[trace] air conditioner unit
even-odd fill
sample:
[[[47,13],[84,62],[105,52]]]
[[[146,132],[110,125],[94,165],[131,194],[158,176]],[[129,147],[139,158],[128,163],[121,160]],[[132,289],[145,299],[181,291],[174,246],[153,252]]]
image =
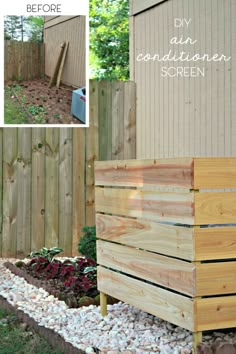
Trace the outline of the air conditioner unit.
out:
[[[71,114],[78,119],[84,123],[86,123],[86,89],[85,87],[73,91],[72,93],[72,97]]]

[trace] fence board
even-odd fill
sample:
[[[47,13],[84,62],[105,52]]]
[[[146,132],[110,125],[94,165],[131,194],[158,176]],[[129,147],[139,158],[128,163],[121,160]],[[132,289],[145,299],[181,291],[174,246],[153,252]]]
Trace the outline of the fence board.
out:
[[[11,41],[5,41],[4,69],[5,80],[29,80],[42,77],[44,74],[44,44],[42,43],[25,42]]]
[[[194,282],[195,278],[195,268],[194,264],[174,259],[131,247],[124,246],[109,242],[98,240],[97,243],[97,261],[100,265],[120,271],[139,278],[144,279],[153,283],[161,285],[167,288],[171,288],[182,293],[193,296],[195,293],[195,286]]]
[[[4,128],[3,141],[3,210],[2,243],[2,256],[7,257],[16,256],[17,230],[16,225],[17,219],[17,190],[18,192],[17,183],[17,128],[12,128],[5,130]]]
[[[31,250],[36,250],[41,249],[44,245],[44,234],[45,212],[45,128],[37,128],[32,130],[32,197],[31,230],[33,237],[31,237]]]
[[[72,181],[73,183],[72,176],[72,131],[69,127],[64,129],[60,129],[60,138],[59,161],[59,245],[64,251],[64,255],[69,256],[72,252]]]
[[[194,260],[193,243],[192,234],[193,232],[191,228],[157,223],[155,222],[148,222],[138,219],[125,218],[121,217],[102,214],[96,214],[96,223],[97,237],[104,240],[121,243],[126,245],[164,254],[186,260]]]
[[[192,301],[188,298],[154,286],[116,272],[113,272],[100,266],[98,268],[98,288],[100,292],[108,293],[112,296],[152,314],[156,315],[165,320],[180,326],[189,330],[193,330],[193,306]]]
[[[112,82],[108,81],[102,80],[99,86],[99,135],[100,139],[99,144],[99,160],[110,160],[112,157],[112,100]]]
[[[23,257],[25,253],[30,254],[31,244],[30,238],[31,230],[31,138],[31,129],[18,129],[18,146],[17,169],[17,190],[17,219],[16,223],[17,231],[17,257]]]
[[[59,204],[58,188],[59,180],[58,161],[59,157],[59,128],[46,128],[45,156],[46,160],[45,193],[45,207],[46,211],[45,220],[45,243],[46,247],[51,247],[58,246],[58,241],[59,221],[58,217],[59,212],[58,208]]]

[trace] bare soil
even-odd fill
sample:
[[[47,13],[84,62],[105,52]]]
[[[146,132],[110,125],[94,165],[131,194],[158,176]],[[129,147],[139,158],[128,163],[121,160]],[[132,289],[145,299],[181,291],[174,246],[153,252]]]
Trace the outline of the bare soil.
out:
[[[71,108],[72,92],[75,88],[68,86],[62,84],[59,88],[55,87],[49,88],[48,85],[48,80],[44,79],[36,79],[38,80],[24,81],[18,83],[8,82],[7,86],[11,88],[15,97],[18,101],[21,106],[23,106],[29,118],[29,124],[84,124],[80,120],[74,117],[70,114]],[[32,112],[32,106],[37,112],[37,108],[42,110],[42,117],[41,122],[35,119],[35,115]],[[18,89],[15,89],[16,85]]]

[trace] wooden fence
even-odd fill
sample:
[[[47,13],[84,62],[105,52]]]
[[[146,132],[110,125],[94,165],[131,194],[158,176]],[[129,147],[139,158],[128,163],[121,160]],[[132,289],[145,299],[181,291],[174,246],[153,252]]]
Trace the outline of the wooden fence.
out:
[[[0,193],[0,257],[23,257],[33,250],[39,249],[43,246],[50,247],[58,245],[64,249],[66,255],[77,254],[77,246],[81,233],[81,228],[85,225],[95,225],[94,196],[94,161],[111,155],[110,148],[113,152],[112,157],[117,158],[124,156],[128,158],[135,158],[135,87],[132,82],[116,83],[100,83],[93,80],[90,85],[90,128],[6,128],[0,129]],[[112,93],[111,97],[112,105],[105,107],[108,92],[107,87],[111,88]],[[115,121],[112,117],[114,111],[120,113]],[[106,140],[110,142],[105,145]]]
[[[202,331],[236,326],[236,192],[223,192],[222,189],[236,189],[236,158],[187,158],[183,159],[145,160],[97,162],[95,167],[97,226],[97,233],[99,240],[97,244],[97,258],[100,265],[98,272],[98,288],[104,294],[108,294],[182,327],[194,332],[194,348],[201,341]],[[218,191],[205,192],[209,189]]]
[[[29,80],[37,78],[40,78],[44,76],[44,44],[42,43],[27,42],[11,41],[7,40],[4,44],[4,81],[15,80],[19,81],[24,80]]]

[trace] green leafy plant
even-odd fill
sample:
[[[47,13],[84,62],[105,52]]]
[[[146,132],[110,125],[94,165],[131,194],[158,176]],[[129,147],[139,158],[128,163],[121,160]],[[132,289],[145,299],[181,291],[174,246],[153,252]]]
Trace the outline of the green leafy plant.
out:
[[[60,115],[58,114],[54,114],[53,117],[57,119],[61,118],[60,117]]]
[[[34,251],[30,253],[27,257],[28,258],[43,258],[50,262],[54,259],[55,256],[64,251],[60,248],[59,247],[47,248],[43,247],[40,251]]]
[[[45,116],[47,113],[43,106],[31,105],[29,105],[28,108],[29,113],[34,117],[34,119],[35,123],[44,124],[48,121],[47,120],[46,121]]]
[[[87,257],[96,261],[96,227],[94,226],[84,226],[82,229],[83,234],[80,239],[78,246],[78,251],[83,255]]]

